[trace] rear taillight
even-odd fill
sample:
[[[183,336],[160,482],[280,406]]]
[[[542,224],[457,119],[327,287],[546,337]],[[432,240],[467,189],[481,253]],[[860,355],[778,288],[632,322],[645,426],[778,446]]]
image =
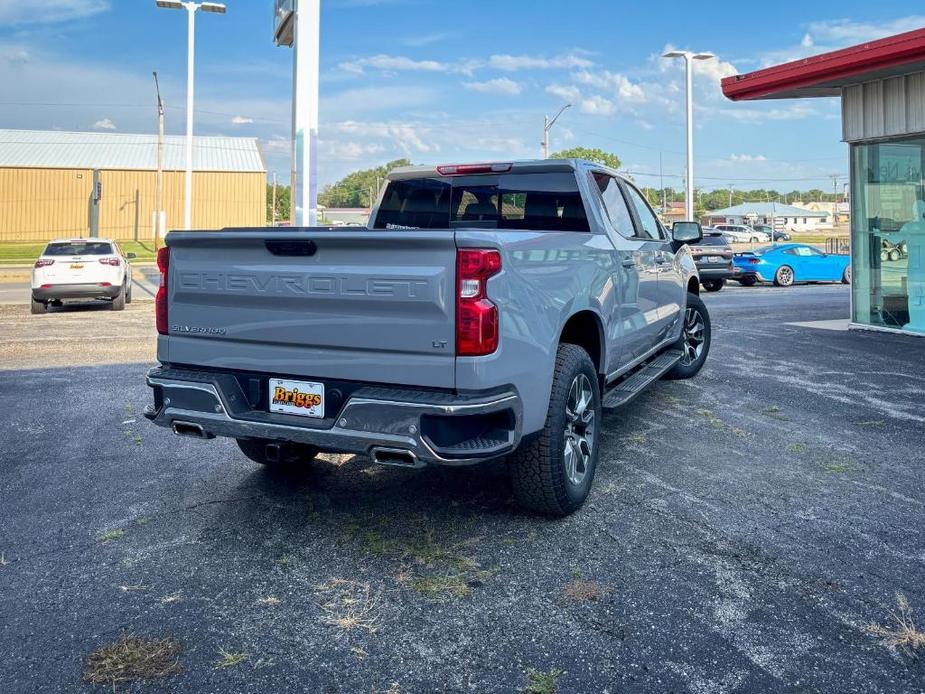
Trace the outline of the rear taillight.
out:
[[[757,258],[749,258],[747,262],[750,264],[759,264],[760,262],[761,261]]]
[[[121,261],[117,258],[104,258],[99,260],[99,264],[114,266],[119,266]]]
[[[34,263],[34,268],[40,268],[49,266],[54,264],[55,261],[50,259],[39,259]]]
[[[157,333],[164,335],[169,334],[168,325],[168,292],[169,258],[170,260],[169,248],[165,246],[159,249],[157,253],[157,266],[160,272],[161,278],[160,284],[155,297],[155,314]]]
[[[487,298],[487,280],[501,271],[502,263],[500,252],[493,249],[458,249],[457,256],[456,344],[457,356],[481,356],[493,353],[497,350],[499,337],[499,322],[497,306]]]

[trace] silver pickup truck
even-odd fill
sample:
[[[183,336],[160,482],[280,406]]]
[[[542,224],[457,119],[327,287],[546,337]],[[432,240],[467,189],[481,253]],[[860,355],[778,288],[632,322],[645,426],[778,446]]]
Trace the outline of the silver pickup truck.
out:
[[[245,456],[268,466],[308,462],[321,451],[363,454],[378,463],[414,468],[426,465],[466,465],[506,456],[518,502],[527,508],[554,515],[573,513],[588,497],[599,455],[603,409],[621,407],[659,378],[691,378],[702,368],[710,347],[710,319],[699,294],[698,274],[686,244],[701,239],[696,223],[677,223],[671,237],[637,189],[614,171],[587,161],[550,160],[400,169],[392,173],[366,228],[235,229],[169,233],[157,260],[163,277],[156,299],[159,365],[147,374],[155,398],[144,414],[155,423],[187,437],[235,437]]]

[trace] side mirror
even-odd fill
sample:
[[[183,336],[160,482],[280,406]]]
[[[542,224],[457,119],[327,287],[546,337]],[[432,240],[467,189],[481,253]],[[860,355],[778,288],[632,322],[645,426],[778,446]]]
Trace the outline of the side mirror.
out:
[[[126,253],[126,258],[130,260],[133,259],[134,259],[138,256],[133,252],[130,252]]]
[[[703,234],[701,224],[697,222],[692,222],[684,221],[682,222],[675,222],[672,227],[672,236],[674,241],[680,243],[686,243],[697,242],[703,239]]]

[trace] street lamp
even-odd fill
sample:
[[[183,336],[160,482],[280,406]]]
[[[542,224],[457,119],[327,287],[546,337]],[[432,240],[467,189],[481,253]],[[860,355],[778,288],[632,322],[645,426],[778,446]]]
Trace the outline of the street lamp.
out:
[[[168,9],[186,9],[188,13],[188,50],[187,73],[187,115],[186,148],[184,229],[188,230],[192,228],[192,180],[193,158],[193,123],[194,87],[195,29],[195,12],[200,9],[205,12],[224,14],[227,8],[223,3],[209,2],[198,2],[175,0],[156,0],[156,7]]]
[[[551,120],[546,116],[544,116],[544,132],[543,147],[544,159],[548,159],[549,153],[549,131],[564,111],[572,106],[571,104],[565,104]]]
[[[686,193],[686,214],[689,221],[694,220],[694,206],[693,202],[694,178],[693,145],[693,88],[692,72],[694,60],[706,60],[715,58],[714,54],[707,52],[697,52],[674,50],[664,53],[663,58],[684,58],[686,65],[686,101],[687,123],[687,170]]]

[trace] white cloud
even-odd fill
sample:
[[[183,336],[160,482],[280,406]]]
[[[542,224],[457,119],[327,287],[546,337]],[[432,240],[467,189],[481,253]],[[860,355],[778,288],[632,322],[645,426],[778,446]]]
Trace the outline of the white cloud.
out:
[[[32,0],[31,2],[23,0],[0,0],[0,23],[21,24],[58,23],[86,17],[108,10],[110,4],[108,0]]]
[[[93,124],[93,128],[99,130],[116,130],[117,128],[113,121],[109,118],[104,118],[99,120],[98,120]]]
[[[546,93],[569,102],[575,102],[579,100],[581,96],[580,89],[572,85],[550,84],[545,89]]]
[[[415,152],[426,153],[439,149],[437,145],[425,142],[418,134],[414,126],[402,123],[382,122],[369,122],[345,121],[331,125],[333,131],[349,135],[389,140],[398,145],[404,152],[409,153]]]
[[[513,71],[529,69],[536,70],[588,68],[593,65],[592,61],[579,55],[573,54],[567,54],[551,58],[525,55],[514,56],[502,54],[489,57],[488,66],[505,71]]]
[[[640,85],[632,82],[624,75],[606,70],[595,73],[585,70],[574,74],[573,79],[581,84],[591,86],[608,92],[622,102],[641,103],[646,101],[646,93]]]
[[[524,88],[518,83],[508,78],[503,77],[480,82],[466,82],[462,85],[468,90],[482,93],[508,95],[520,95]]]
[[[251,124],[254,123],[254,119],[249,117],[237,115],[231,119],[232,124],[237,125]]]
[[[808,27],[809,31],[807,35],[816,43],[829,44],[835,44],[843,46],[861,43],[925,27],[925,15],[912,15],[896,19],[879,22],[861,22],[848,19],[836,19],[811,22]]]
[[[580,110],[584,113],[594,115],[611,115],[615,113],[617,109],[613,102],[599,95],[594,95],[581,101]]]
[[[768,160],[764,155],[732,154],[729,159],[733,162],[738,163],[742,163],[763,162]]]
[[[446,72],[461,71],[459,67],[451,64],[432,60],[417,60],[404,56],[393,56],[385,54],[381,54],[339,64],[339,68],[345,71],[361,75],[368,68],[386,71],[413,71],[436,72]]]
[[[348,160],[355,160],[363,158],[382,154],[385,150],[384,145],[377,143],[342,142],[329,140],[321,140],[319,143],[320,152],[322,156],[333,159]]]

